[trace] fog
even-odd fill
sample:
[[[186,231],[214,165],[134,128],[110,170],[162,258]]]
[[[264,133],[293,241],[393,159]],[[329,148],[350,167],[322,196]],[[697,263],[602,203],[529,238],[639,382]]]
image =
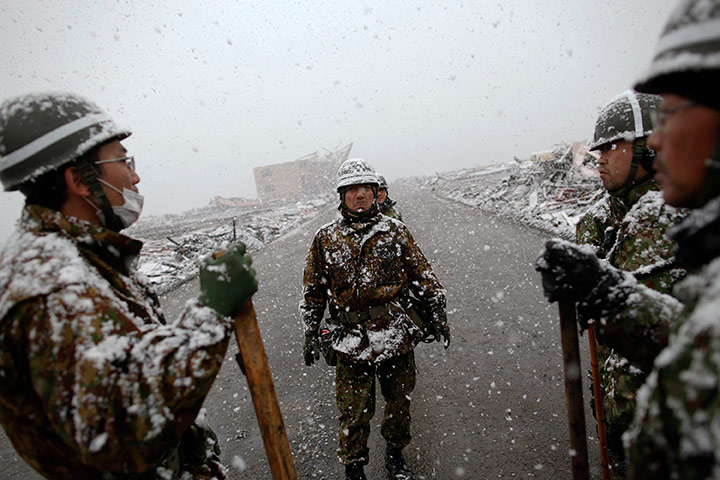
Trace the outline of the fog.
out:
[[[366,158],[391,181],[400,177],[509,161],[560,142],[589,139],[599,108],[614,95],[628,88],[649,63],[659,32],[675,2],[670,0],[604,1],[589,0],[448,2],[285,2],[177,1],[156,5],[138,1],[0,1],[1,98],[35,91],[64,90],[76,92],[94,101],[135,133],[123,143],[136,158],[147,215],[176,213],[207,204],[215,196],[257,197],[252,170],[256,166],[288,161],[313,152],[355,142],[350,156]],[[4,242],[21,210],[22,196],[16,192],[0,194],[0,242]]]

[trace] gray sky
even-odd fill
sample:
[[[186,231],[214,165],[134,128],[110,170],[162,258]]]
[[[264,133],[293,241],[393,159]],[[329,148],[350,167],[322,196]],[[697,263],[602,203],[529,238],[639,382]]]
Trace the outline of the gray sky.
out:
[[[365,158],[391,181],[399,177],[509,161],[560,142],[589,139],[597,112],[608,99],[628,88],[649,64],[656,39],[676,0],[518,0],[459,2],[220,1],[204,0],[155,2],[110,0],[80,1],[0,0],[0,97],[37,91],[66,90],[81,94],[96,102],[135,133],[123,143],[136,157],[147,214],[177,213],[208,203],[215,195],[256,197],[252,167],[292,160],[317,150],[355,142],[351,156]],[[21,209],[22,197],[19,193],[0,193],[0,241],[5,241]]]

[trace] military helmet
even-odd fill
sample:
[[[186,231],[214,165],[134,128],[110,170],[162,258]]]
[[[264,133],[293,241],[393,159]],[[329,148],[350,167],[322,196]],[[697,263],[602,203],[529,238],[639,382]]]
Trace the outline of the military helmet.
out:
[[[596,122],[593,141],[590,146],[590,150],[596,150],[607,144],[620,141],[631,141],[648,136],[652,131],[651,112],[660,108],[661,98],[656,95],[642,94],[628,90],[611,99],[601,110]]]
[[[363,159],[355,158],[344,161],[339,168],[337,172],[337,191],[339,192],[344,188],[352,185],[369,184],[378,186],[378,178],[374,169]]]
[[[720,110],[720,37],[720,0],[683,0],[672,13],[659,39],[651,65],[638,81],[635,87],[640,92],[663,94],[667,92],[688,98],[715,109]]]
[[[388,187],[386,180],[384,176],[378,173],[377,176],[379,187],[379,188],[383,189],[387,189]]]
[[[71,93],[52,92],[19,96],[7,100],[0,105],[0,179],[6,191],[17,190],[21,184],[51,170],[56,169],[78,158],[99,145],[116,138],[121,140],[129,136],[131,132],[116,125],[112,118],[95,104],[81,97]]]

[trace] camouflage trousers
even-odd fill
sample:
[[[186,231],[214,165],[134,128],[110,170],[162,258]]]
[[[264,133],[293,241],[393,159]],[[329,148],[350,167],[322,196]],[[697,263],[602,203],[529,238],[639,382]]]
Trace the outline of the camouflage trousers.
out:
[[[410,394],[414,389],[416,381],[416,368],[412,349],[409,353],[392,358],[378,364],[366,363],[353,363],[345,355],[339,355],[336,370],[336,404],[339,411],[339,447],[338,454],[342,463],[346,464],[359,463],[366,465],[369,459],[369,450],[367,446],[370,430],[370,423],[375,411],[375,377],[379,381],[381,392],[386,403],[381,430],[381,434],[389,444],[401,448],[407,446],[411,440],[410,429]]]

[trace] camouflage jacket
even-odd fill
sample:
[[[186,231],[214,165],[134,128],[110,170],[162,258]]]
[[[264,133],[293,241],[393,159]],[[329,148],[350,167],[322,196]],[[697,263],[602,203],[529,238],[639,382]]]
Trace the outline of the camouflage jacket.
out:
[[[95,479],[158,478],[157,465],[176,450],[181,434],[193,423],[223,360],[231,331],[228,319],[219,318],[213,310],[190,302],[182,316],[170,325],[165,322],[155,295],[130,269],[129,264],[142,248],[142,243],[90,223],[64,217],[61,213],[36,206],[25,207],[19,228],[0,254],[0,421],[15,448],[28,463],[46,477],[56,479]]]
[[[576,242],[593,246],[598,256],[607,260],[612,266],[627,271],[635,271],[663,261],[672,257],[676,244],[665,234],[668,228],[682,219],[688,212],[684,209],[678,209],[665,204],[658,182],[651,180],[647,180],[637,185],[624,197],[618,197],[607,194],[579,221],[576,231]],[[643,283],[663,293],[669,293],[677,280],[682,277],[683,271],[674,270],[652,275],[643,279]]]
[[[677,259],[693,258],[694,263],[687,263],[690,275],[675,286],[672,298],[637,283],[634,291],[620,307],[602,318],[598,326],[598,334],[635,364],[651,372],[646,382],[638,392],[637,408],[633,424],[624,437],[629,464],[628,478],[679,479],[720,478],[720,353],[720,323],[717,316],[720,311],[720,197],[699,211],[694,211],[679,225],[670,230],[670,235],[678,241]]]
[[[394,206],[398,203],[388,197],[383,204],[379,204],[380,212],[385,215],[396,219],[403,222],[402,216],[399,211]]]
[[[332,332],[332,348],[355,361],[379,362],[410,351],[414,346],[420,334],[417,327],[399,305],[401,296],[409,289],[423,303],[435,322],[446,324],[446,297],[444,289],[433,272],[428,261],[403,223],[378,213],[363,223],[352,223],[343,217],[322,227],[316,234],[306,260],[303,283],[303,300],[299,306],[306,334],[317,334],[325,308],[329,307]],[[356,312],[389,303],[395,306],[389,312],[378,318],[355,323],[343,322],[340,312]]]
[[[612,266],[627,271],[637,271],[649,266],[660,263],[672,257],[676,244],[666,234],[666,230],[685,215],[686,211],[669,206],[664,202],[657,181],[649,180],[636,185],[624,198],[606,194],[579,222],[576,233],[577,243],[592,245],[600,258],[606,258]],[[601,367],[600,379],[604,394],[603,403],[609,431],[618,435],[629,425],[634,413],[636,392],[645,380],[647,373],[634,366],[601,341],[598,347],[598,360]],[[684,275],[684,271],[675,269],[646,276],[641,283],[663,293],[669,293],[676,281]]]

